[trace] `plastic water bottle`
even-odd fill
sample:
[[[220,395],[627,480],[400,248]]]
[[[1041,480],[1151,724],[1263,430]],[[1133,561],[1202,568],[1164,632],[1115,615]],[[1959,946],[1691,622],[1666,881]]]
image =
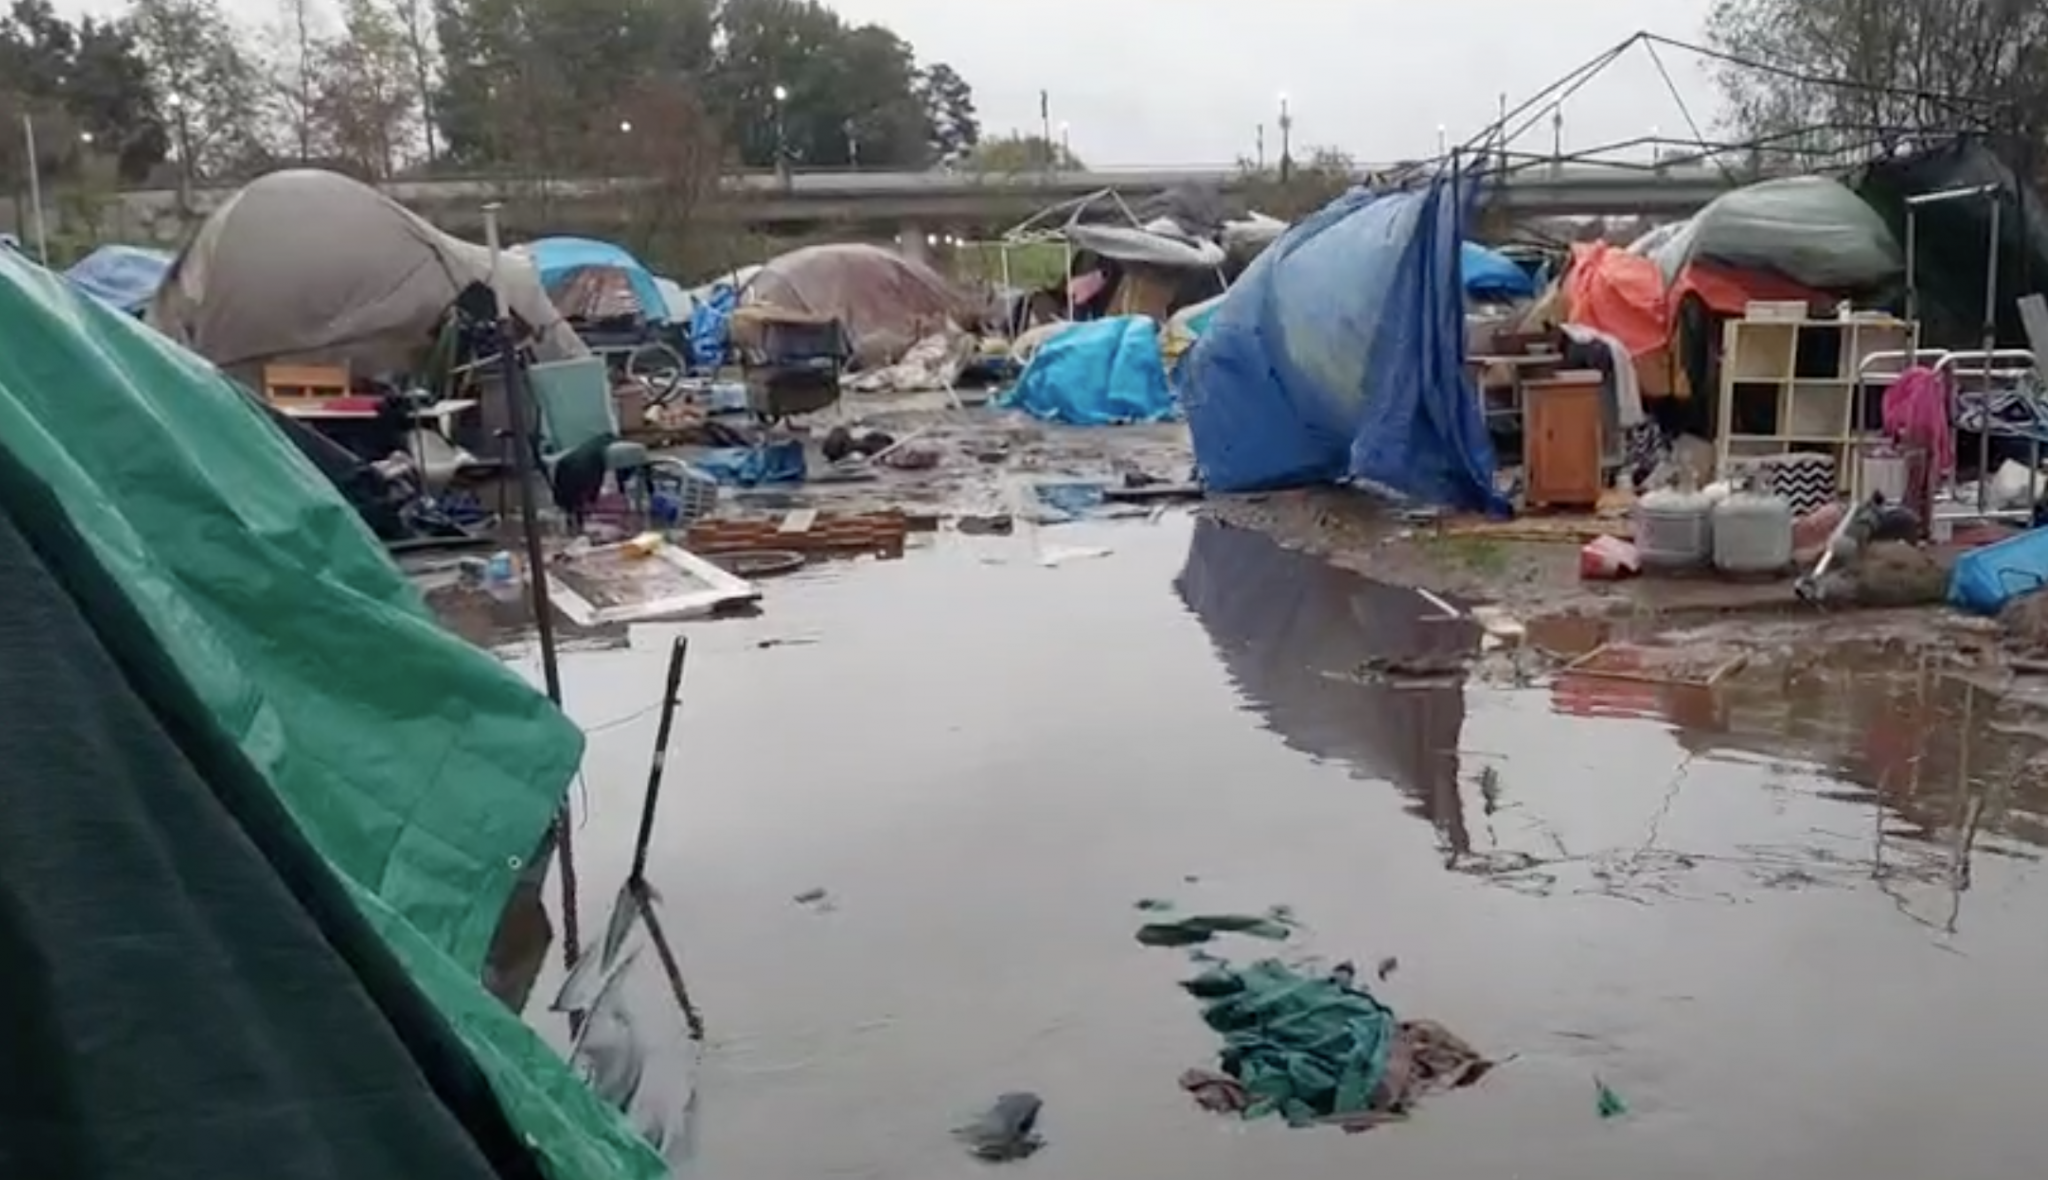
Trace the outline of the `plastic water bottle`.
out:
[[[512,554],[508,551],[501,550],[493,554],[486,562],[484,574],[485,583],[489,586],[503,586],[511,584],[515,580],[516,571]]]

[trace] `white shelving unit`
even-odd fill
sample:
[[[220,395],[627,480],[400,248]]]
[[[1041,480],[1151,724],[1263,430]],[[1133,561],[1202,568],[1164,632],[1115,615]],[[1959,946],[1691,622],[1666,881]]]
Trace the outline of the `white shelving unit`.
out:
[[[1872,313],[1854,313],[1842,319],[1777,318],[1755,315],[1724,324],[1716,451],[1717,467],[1723,474],[1746,459],[1800,452],[1823,452],[1834,456],[1837,484],[1846,489],[1854,478],[1855,448],[1875,433],[1863,425],[1876,411],[1866,408],[1898,370],[1865,372],[1864,361],[1879,354],[1911,355],[1918,347],[1918,324]],[[1766,433],[1737,433],[1737,422],[1767,417],[1771,427]]]

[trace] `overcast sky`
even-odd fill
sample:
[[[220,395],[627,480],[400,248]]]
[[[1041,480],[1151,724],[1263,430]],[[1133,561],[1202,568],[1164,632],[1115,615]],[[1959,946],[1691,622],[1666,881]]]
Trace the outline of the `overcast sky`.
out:
[[[1122,165],[1225,165],[1254,154],[1259,124],[1265,124],[1268,159],[1278,159],[1278,99],[1288,96],[1298,156],[1317,146],[1335,146],[1367,165],[1434,153],[1439,124],[1455,142],[1496,118],[1500,94],[1517,103],[1639,29],[1697,43],[1712,0],[1571,0],[1545,5],[1523,0],[1029,0],[1016,4],[954,0],[830,0],[848,20],[887,24],[912,44],[924,62],[949,61],[972,85],[987,132],[1038,131],[1040,89],[1047,91],[1054,129],[1065,123],[1073,151],[1094,168]],[[1686,138],[1685,118],[1652,60],[1638,47],[1567,103],[1564,140],[1568,151],[1645,135],[1654,127],[1667,137]],[[1718,105],[1709,71],[1696,56],[1668,49],[1659,52],[1696,120],[1709,130]],[[249,24],[275,19],[272,0],[225,0],[230,11]],[[61,10],[117,11],[119,0],[58,0]],[[1548,151],[1548,124],[1520,146]]]
[[[890,25],[928,61],[948,61],[973,85],[986,131],[1038,130],[1038,91],[1048,91],[1053,124],[1068,123],[1071,147],[1090,166],[1226,164],[1253,154],[1257,125],[1265,122],[1269,159],[1278,157],[1278,96],[1289,98],[1296,148],[1329,144],[1369,164],[1434,153],[1438,125],[1448,125],[1453,142],[1495,120],[1502,91],[1514,104],[1641,28],[1697,44],[1711,0],[1570,0],[1545,5],[1524,0],[1028,0],[1018,5],[950,0],[835,0],[844,17]],[[1637,49],[1584,89],[1566,109],[1566,149],[1646,135],[1654,125],[1667,137],[1686,137],[1683,116],[1652,61]],[[1659,52],[1695,117],[1705,126],[1717,110],[1711,77],[1696,56],[1663,48]],[[1534,145],[1528,150],[1549,150],[1548,126]]]

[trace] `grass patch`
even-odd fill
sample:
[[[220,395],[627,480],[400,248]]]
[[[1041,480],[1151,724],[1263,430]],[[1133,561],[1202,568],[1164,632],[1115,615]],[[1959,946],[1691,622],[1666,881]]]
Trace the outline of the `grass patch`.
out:
[[[1429,542],[1429,549],[1433,558],[1447,564],[1456,565],[1483,575],[1493,575],[1505,572],[1510,564],[1510,554],[1502,542],[1484,536],[1433,536]]]

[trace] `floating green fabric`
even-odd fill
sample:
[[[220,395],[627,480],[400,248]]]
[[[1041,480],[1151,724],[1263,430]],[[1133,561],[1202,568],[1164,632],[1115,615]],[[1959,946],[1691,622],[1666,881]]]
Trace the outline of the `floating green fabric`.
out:
[[[525,857],[534,851],[580,761],[583,740],[572,724],[516,674],[444,631],[346,502],[280,435],[248,397],[205,362],[12,253],[0,250],[0,443],[61,498],[73,524],[142,615],[219,725],[258,768],[368,917],[475,1055],[514,1122],[536,1146],[556,1180],[637,1180],[665,1175],[659,1156],[477,981],[491,936]]]
[[[1340,976],[1309,976],[1269,958],[1241,967],[1219,965],[1184,983],[1185,989],[1203,1003],[1203,1020],[1224,1038],[1220,1067],[1241,1084],[1248,1099],[1243,1117],[1254,1118],[1277,1113],[1296,1126],[1369,1111],[1386,1072],[1398,1029],[1392,1011]]]
[[[1234,933],[1275,941],[1286,940],[1292,931],[1285,919],[1276,913],[1263,916],[1232,914],[1200,915],[1143,924],[1137,931],[1136,938],[1143,945],[1158,947],[1185,947],[1207,943],[1219,934]]]

